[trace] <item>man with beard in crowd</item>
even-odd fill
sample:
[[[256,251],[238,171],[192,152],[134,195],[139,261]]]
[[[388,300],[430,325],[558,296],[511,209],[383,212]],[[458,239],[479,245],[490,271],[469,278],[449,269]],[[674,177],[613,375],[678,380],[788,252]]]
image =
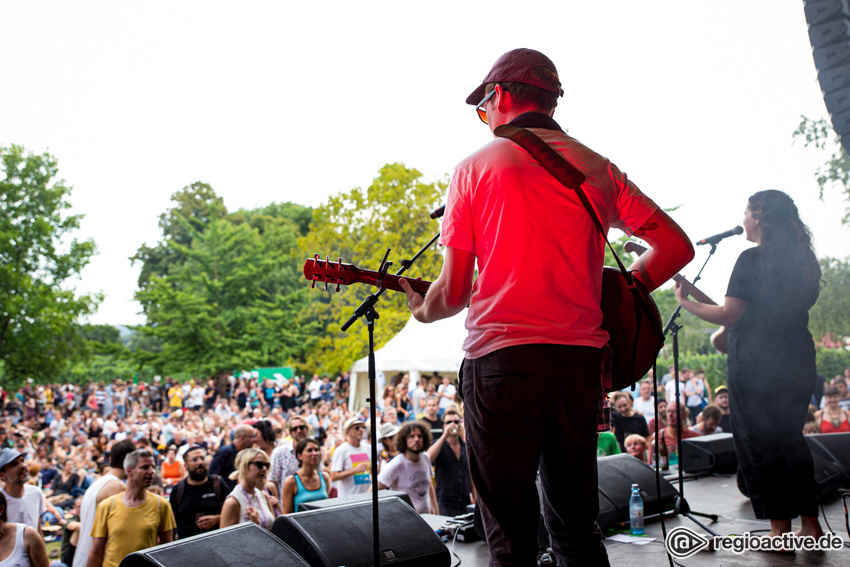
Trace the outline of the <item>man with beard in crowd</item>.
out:
[[[126,456],[124,463],[126,479],[126,490],[101,502],[98,506],[92,533],[93,542],[88,556],[87,567],[118,567],[125,556],[136,551],[167,543],[172,541],[175,522],[171,507],[166,499],[147,490],[153,482],[156,470],[153,454],[146,449],[139,449]]]
[[[395,440],[396,448],[400,453],[388,463],[382,467],[378,477],[378,490],[389,488],[393,490],[407,492],[416,511],[421,514],[429,513],[434,514],[439,514],[434,486],[431,482],[431,461],[425,449],[431,445],[432,437],[427,425],[421,422],[410,421],[403,424]]]
[[[7,500],[6,511],[9,522],[28,525],[36,529],[43,539],[43,534],[40,523],[41,515],[46,512],[46,502],[41,490],[36,486],[28,483],[31,476],[25,460],[28,455],[9,448],[4,448],[0,453],[0,479],[5,484],[0,490]]]
[[[720,409],[721,415],[719,425],[723,432],[730,433],[732,432],[731,418],[729,394],[728,389],[724,384],[716,388],[714,393],[715,397],[714,402],[716,406]]]
[[[209,475],[206,464],[207,451],[199,445],[194,445],[183,454],[188,476],[176,484],[170,495],[170,503],[176,519],[178,539],[182,539],[217,529],[219,527],[222,505],[227,495],[222,478],[217,475]]]

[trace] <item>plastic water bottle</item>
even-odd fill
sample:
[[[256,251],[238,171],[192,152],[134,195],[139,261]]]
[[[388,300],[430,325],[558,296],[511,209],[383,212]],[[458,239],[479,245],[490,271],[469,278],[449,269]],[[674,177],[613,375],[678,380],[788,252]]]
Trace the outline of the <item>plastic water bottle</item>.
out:
[[[644,535],[644,505],[640,494],[639,485],[637,484],[632,484],[631,491],[631,496],[629,501],[630,523],[631,533],[634,535]]]

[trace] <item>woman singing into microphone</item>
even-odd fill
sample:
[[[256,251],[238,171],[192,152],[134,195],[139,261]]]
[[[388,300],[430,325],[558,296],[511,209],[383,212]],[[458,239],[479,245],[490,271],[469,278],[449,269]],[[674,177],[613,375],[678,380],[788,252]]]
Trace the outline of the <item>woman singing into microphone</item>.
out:
[[[810,398],[815,385],[816,369],[814,344],[808,329],[808,311],[818,297],[821,271],[812,247],[810,230],[802,223],[792,198],[776,189],[757,192],[749,198],[743,221],[747,239],[758,244],[740,254],[730,279],[724,305],[708,305],[689,300],[686,292],[678,283],[675,290],[680,306],[703,320],[728,327],[728,385],[730,393],[732,427],[738,463],[757,519],[770,519],[770,536],[778,536],[791,531],[791,520],[799,515],[803,526],[798,535],[819,537],[823,534],[817,518],[817,496],[813,462],[802,432]]]

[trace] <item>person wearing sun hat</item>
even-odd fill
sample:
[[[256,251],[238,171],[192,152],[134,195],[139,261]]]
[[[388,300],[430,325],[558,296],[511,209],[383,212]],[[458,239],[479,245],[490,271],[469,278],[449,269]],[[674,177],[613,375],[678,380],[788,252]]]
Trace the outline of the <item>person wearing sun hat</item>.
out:
[[[496,138],[460,162],[451,178],[439,242],[447,248],[442,271],[423,299],[402,280],[414,318],[426,323],[460,314],[468,305],[462,390],[469,459],[491,556],[490,565],[534,565],[538,549],[539,500],[535,480],[539,468],[544,500],[544,513],[558,564],[608,565],[597,520],[598,510],[596,463],[597,409],[603,386],[602,368],[608,342],[600,306],[605,241],[575,191],[566,188],[517,143],[500,136],[515,127],[528,129],[574,165],[584,176],[582,187],[605,233],[612,226],[645,239],[652,249],[628,269],[652,292],[693,258],[693,246],[678,225],[607,159],[566,134],[552,116],[565,89],[553,61],[538,51],[522,47],[503,54],[466,99]]]
[[[379,425],[377,436],[377,441],[383,445],[383,449],[379,455],[379,468],[385,463],[390,461],[399,453],[395,446],[394,438],[400,429],[399,425],[388,422]]]
[[[334,451],[331,466],[331,479],[340,497],[368,492],[371,486],[370,466],[371,450],[371,445],[363,441],[366,430],[366,422],[356,416],[345,421],[343,425],[343,434],[346,438],[345,442],[339,445]]]

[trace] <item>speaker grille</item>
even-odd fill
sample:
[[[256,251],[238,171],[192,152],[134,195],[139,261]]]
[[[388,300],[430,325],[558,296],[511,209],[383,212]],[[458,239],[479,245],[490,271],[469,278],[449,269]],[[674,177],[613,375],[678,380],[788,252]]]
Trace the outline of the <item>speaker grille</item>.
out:
[[[309,567],[309,564],[278,538],[254,523],[234,526],[130,554],[121,562],[120,567],[138,567],[158,565],[164,567],[196,567],[201,565],[205,567]]]

